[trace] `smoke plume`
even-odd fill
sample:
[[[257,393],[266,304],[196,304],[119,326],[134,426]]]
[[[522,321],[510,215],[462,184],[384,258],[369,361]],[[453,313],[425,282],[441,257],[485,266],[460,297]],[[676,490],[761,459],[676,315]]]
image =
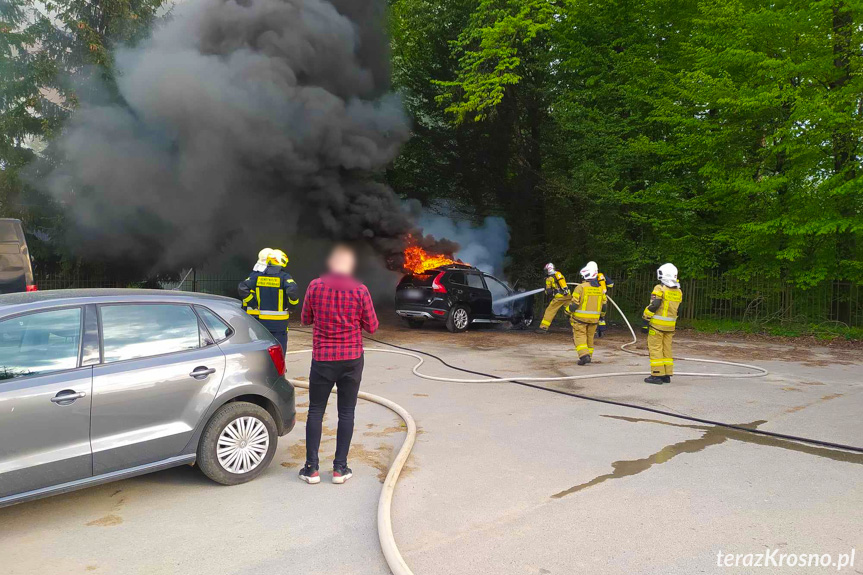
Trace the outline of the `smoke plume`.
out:
[[[446,215],[448,209],[446,205],[437,207],[444,210],[444,215],[425,210],[417,221],[424,231],[434,237],[443,237],[458,244],[458,248],[454,252],[455,257],[493,275],[503,277],[510,237],[509,229],[504,219],[499,217],[487,217],[478,225]]]
[[[40,183],[68,206],[74,223],[71,241],[83,254],[135,260],[152,270],[194,265],[242,250],[251,262],[260,247],[284,242],[280,247],[291,251],[291,238],[364,241],[384,256],[402,251],[407,233],[422,238],[423,245],[450,252],[458,246],[420,234],[413,214],[389,188],[375,179],[409,137],[409,123],[398,97],[389,92],[387,39],[382,31],[384,0],[188,0],[177,5],[172,16],[138,47],[116,52],[118,97],[84,100],[56,146],[63,161]]]

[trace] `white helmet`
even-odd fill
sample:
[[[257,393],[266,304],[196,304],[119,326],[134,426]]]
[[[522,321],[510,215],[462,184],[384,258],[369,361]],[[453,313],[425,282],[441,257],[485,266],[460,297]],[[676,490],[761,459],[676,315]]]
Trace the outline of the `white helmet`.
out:
[[[589,261],[580,271],[581,276],[586,280],[590,280],[596,278],[598,274],[598,265],[593,261]]]
[[[545,273],[549,276],[554,275],[555,271],[555,267],[553,263],[547,263],[544,267]]]
[[[258,259],[254,267],[254,271],[262,272],[266,269],[267,265],[267,260],[271,255],[273,251],[271,248],[265,248],[260,251],[258,255]]]
[[[678,288],[680,285],[678,281],[678,269],[672,263],[665,263],[657,269],[657,276],[659,281],[664,285],[668,287]]]

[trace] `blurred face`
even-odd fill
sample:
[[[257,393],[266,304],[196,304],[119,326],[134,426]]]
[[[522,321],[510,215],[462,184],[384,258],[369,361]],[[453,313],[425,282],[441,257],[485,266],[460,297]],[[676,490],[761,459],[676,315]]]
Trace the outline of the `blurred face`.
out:
[[[356,257],[354,251],[350,248],[346,246],[336,246],[331,253],[328,260],[328,268],[331,273],[346,275],[353,275],[356,265]]]

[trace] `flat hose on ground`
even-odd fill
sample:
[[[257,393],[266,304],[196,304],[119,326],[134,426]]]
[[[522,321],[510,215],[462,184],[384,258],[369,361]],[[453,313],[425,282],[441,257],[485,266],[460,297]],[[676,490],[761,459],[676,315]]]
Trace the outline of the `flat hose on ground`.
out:
[[[544,387],[527,382],[578,380],[619,376],[648,375],[650,372],[603,372],[570,376],[548,377],[500,377],[452,365],[436,355],[365,336],[365,339],[396,349],[366,348],[366,352],[395,354],[415,358],[417,362],[412,369],[412,373],[422,379],[452,383],[502,383],[507,382],[599,403],[634,409],[683,420],[727,428],[760,435],[860,453],[863,453],[863,448],[768,431],[700,418],[644,406],[607,399],[588,396],[564,390]],[[400,554],[392,530],[391,506],[396,483],[413,447],[416,437],[416,424],[411,415],[401,406],[389,400],[376,395],[360,392],[357,397],[385,406],[399,415],[407,426],[407,435],[388,472],[380,495],[378,509],[378,533],[382,551],[393,575],[414,575]],[[765,376],[770,372],[757,366],[734,362],[699,358],[679,357],[680,360],[727,365],[753,370],[753,373],[734,374],[722,373],[678,372],[674,376],[714,377],[723,378],[748,378]],[[448,368],[481,376],[485,379],[460,379],[432,376],[418,371],[425,361],[422,355],[435,359]],[[640,356],[645,355],[626,348],[637,343],[637,336],[629,321],[614,301],[609,296],[609,300],[620,313],[632,335],[632,340],[620,346],[622,351]],[[291,383],[297,387],[308,389],[308,382],[291,379]],[[311,348],[286,352],[290,354],[311,353]],[[311,333],[305,330],[295,330],[304,333]]]
[[[365,392],[359,392],[357,397],[383,406],[398,414],[407,426],[406,437],[393,462],[384,481],[379,500],[377,516],[377,523],[379,539],[382,551],[389,567],[393,575],[413,575],[399,551],[393,533],[391,511],[393,495],[397,481],[414,445],[417,433],[416,423],[410,413],[401,406],[385,398]],[[295,387],[308,389],[310,383],[294,379],[288,379]],[[312,350],[300,350],[287,353],[292,354],[309,352]],[[368,351],[381,351],[393,353],[402,353],[389,350],[375,350],[369,349]]]

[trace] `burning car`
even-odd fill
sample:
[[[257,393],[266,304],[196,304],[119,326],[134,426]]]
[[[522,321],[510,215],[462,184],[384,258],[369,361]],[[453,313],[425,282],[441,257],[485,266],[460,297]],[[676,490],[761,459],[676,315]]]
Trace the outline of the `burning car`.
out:
[[[518,293],[506,283],[472,266],[442,255],[430,255],[416,245],[405,250],[405,274],[396,288],[395,303],[396,313],[412,327],[419,328],[427,321],[443,321],[450,332],[463,332],[472,324],[487,324],[509,322],[515,327],[528,328],[533,322],[533,296],[509,299]]]

